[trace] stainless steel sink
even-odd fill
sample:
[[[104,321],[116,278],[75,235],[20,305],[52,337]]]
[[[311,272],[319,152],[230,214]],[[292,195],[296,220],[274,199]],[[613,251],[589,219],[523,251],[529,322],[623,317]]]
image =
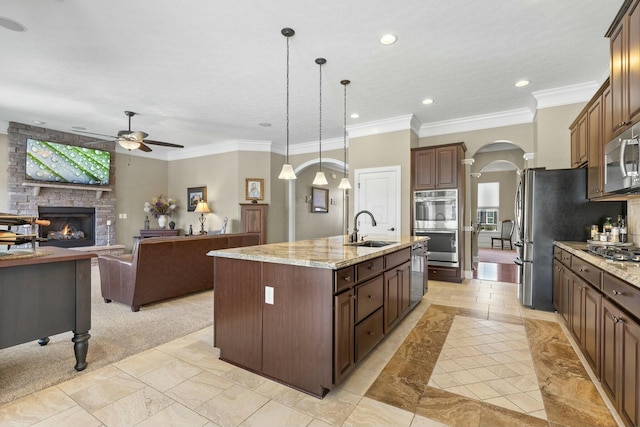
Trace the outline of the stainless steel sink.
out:
[[[386,246],[397,243],[398,242],[386,241],[382,241],[366,240],[368,241],[364,241],[349,243],[345,245],[348,245],[353,246],[368,247],[377,248]]]

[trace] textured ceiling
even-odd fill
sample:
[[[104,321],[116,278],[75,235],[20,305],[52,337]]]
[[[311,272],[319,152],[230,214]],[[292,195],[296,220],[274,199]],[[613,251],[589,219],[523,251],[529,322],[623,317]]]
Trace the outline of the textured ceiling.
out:
[[[79,125],[89,131],[111,135],[128,126],[124,110],[136,111],[131,128],[149,133],[151,139],[182,144],[191,148],[232,141],[270,141],[279,152],[285,144],[285,74],[286,40],[279,31],[290,26],[297,32],[290,40],[290,144],[317,142],[319,135],[319,70],[314,61],[318,56],[328,59],[323,69],[322,139],[342,138],[343,114],[343,78],[353,81],[348,88],[348,113],[357,112],[361,118],[347,120],[348,127],[413,114],[423,124],[529,108],[534,101],[533,92],[586,83],[602,84],[608,73],[608,39],[603,37],[623,0],[505,0],[461,1],[407,0],[392,3],[380,0],[285,0],[261,1],[171,0],[3,0],[0,14],[27,27],[23,33],[0,28],[0,120],[32,124],[36,119],[47,123],[42,126],[66,132]],[[397,35],[398,41],[392,46],[382,46],[377,39],[388,31]],[[532,82],[528,87],[516,88],[513,83],[524,78]],[[422,105],[423,98],[434,98],[433,105]],[[156,153],[167,153],[171,150],[153,147]]]

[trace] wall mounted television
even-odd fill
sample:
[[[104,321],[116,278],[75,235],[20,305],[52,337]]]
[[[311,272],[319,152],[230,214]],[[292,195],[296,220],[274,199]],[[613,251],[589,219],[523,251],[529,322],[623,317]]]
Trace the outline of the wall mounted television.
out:
[[[90,185],[109,185],[109,178],[111,153],[103,150],[32,139],[27,139],[26,156],[26,178],[36,181]]]

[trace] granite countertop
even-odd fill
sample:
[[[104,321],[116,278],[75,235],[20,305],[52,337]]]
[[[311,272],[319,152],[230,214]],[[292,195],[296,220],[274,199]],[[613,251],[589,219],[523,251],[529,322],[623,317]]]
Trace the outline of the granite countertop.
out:
[[[381,236],[368,235],[365,240],[376,240],[397,242],[383,247],[375,248],[356,246],[348,243],[348,235],[343,235],[324,238],[287,242],[211,251],[206,254],[210,256],[295,265],[320,268],[339,269],[351,265],[408,247],[416,242],[427,241],[429,237],[419,236],[404,236],[392,239]]]
[[[608,260],[602,257],[587,252],[588,244],[583,242],[562,242],[556,241],[555,244],[559,247],[580,258],[598,267],[604,271],[618,278],[628,282],[632,285],[640,289],[640,263],[632,262],[627,262]]]

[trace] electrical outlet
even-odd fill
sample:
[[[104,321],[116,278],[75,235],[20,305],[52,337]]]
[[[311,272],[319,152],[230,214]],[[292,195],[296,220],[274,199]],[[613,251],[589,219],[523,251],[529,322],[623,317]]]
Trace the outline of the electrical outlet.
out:
[[[273,305],[274,303],[274,289],[273,287],[265,286],[265,303]]]

